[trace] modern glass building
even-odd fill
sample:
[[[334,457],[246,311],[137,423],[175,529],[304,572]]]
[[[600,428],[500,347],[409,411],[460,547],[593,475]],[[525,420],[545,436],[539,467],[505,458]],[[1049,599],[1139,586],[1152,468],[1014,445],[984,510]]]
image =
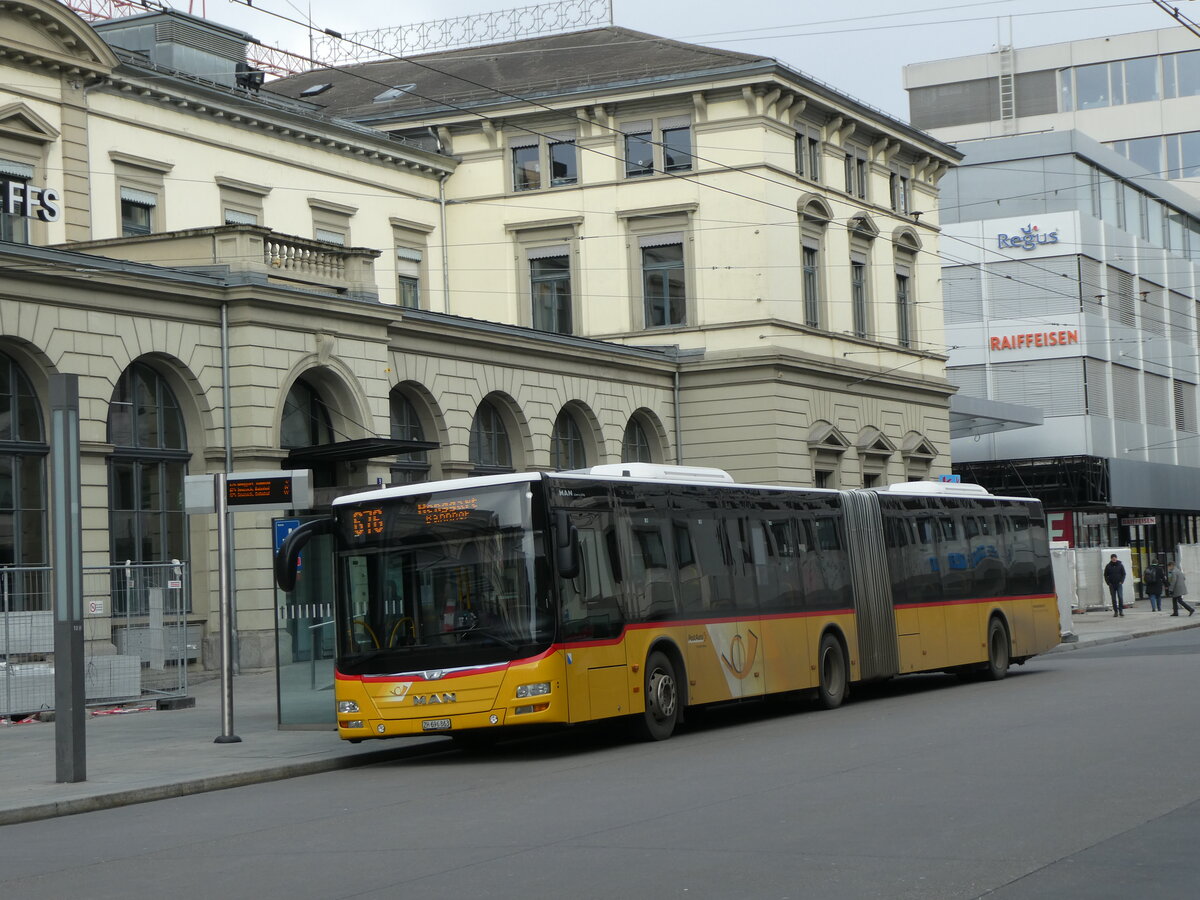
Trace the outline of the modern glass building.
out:
[[[943,289],[950,376],[964,398],[1023,405],[1042,411],[1042,425],[952,439],[954,471],[997,492],[1037,496],[1053,511],[1058,537],[1080,546],[1132,545],[1136,552],[1172,552],[1177,542],[1196,542],[1200,518],[1200,443],[1196,386],[1200,382],[1197,289],[1200,284],[1200,203],[1083,133],[1069,131],[962,142],[967,158],[943,180]]]

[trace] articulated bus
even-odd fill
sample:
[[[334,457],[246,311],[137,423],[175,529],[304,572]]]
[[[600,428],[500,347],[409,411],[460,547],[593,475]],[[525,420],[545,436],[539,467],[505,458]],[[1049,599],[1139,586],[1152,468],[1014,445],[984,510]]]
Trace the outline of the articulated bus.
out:
[[[578,472],[507,474],[387,488],[339,498],[331,517],[310,521],[287,538],[276,559],[276,579],[285,591],[294,588],[298,551],[314,532],[336,535],[335,698],[339,736],[350,741],[434,732],[480,742],[516,726],[578,723],[627,716],[646,739],[667,739],[691,707],[789,692],[810,692],[826,709],[840,706],[852,684],[917,672],[948,671],[991,679],[1002,679],[1010,666],[1057,645],[1060,635],[1045,519],[1038,501],[992,496],[979,486],[920,482],[849,491],[742,485],[720,470],[621,463]]]

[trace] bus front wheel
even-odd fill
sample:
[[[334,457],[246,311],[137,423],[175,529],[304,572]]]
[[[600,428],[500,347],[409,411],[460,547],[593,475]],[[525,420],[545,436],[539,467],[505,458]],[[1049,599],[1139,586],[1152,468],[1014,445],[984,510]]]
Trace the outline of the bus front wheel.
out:
[[[1006,675],[1010,664],[1010,644],[1007,629],[1002,621],[998,618],[992,618],[989,624],[988,635],[988,659],[984,672],[984,676],[987,680],[996,681],[1003,679]]]
[[[677,676],[674,665],[664,653],[656,651],[651,653],[646,662],[644,684],[645,710],[638,721],[638,730],[643,739],[656,741],[668,739],[673,732],[679,719],[679,694]]]
[[[848,680],[845,657],[841,642],[832,634],[825,634],[822,639],[818,655],[819,683],[817,694],[820,705],[826,709],[834,709],[841,705],[847,696]]]

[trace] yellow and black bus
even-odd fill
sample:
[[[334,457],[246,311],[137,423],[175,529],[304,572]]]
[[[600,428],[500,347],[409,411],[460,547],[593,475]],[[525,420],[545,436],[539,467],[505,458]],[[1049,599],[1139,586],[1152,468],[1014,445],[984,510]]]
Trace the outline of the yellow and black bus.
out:
[[[667,739],[691,707],[772,694],[811,690],[825,708],[840,706],[852,684],[916,672],[947,671],[993,679],[1058,643],[1060,634],[1044,513],[1036,500],[992,496],[979,486],[922,482],[846,491],[737,484],[722,470],[620,463],[578,472],[507,474],[387,488],[340,498],[331,517],[308,522],[289,537],[276,558],[277,581],[287,591],[295,584],[297,554],[313,532],[336,535],[336,704],[339,735],[350,741],[440,732],[479,740],[516,726],[578,723],[628,715],[648,739]]]

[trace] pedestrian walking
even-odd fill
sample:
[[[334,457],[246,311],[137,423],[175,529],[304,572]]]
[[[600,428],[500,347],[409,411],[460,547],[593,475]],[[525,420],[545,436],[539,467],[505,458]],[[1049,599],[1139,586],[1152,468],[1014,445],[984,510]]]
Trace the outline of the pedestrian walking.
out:
[[[1104,570],[1104,579],[1109,588],[1114,617],[1124,616],[1123,591],[1123,586],[1126,576],[1126,571],[1117,554],[1113,553]]]
[[[1152,558],[1151,563],[1143,570],[1142,577],[1143,588],[1150,601],[1152,612],[1162,612],[1161,597],[1164,591],[1166,579],[1166,572],[1163,566],[1163,557]]]
[[[1167,592],[1172,601],[1172,616],[1179,616],[1179,605],[1188,610],[1188,616],[1194,615],[1195,609],[1182,598],[1187,592],[1186,579],[1182,570],[1176,566],[1175,561],[1170,561],[1167,566]]]

